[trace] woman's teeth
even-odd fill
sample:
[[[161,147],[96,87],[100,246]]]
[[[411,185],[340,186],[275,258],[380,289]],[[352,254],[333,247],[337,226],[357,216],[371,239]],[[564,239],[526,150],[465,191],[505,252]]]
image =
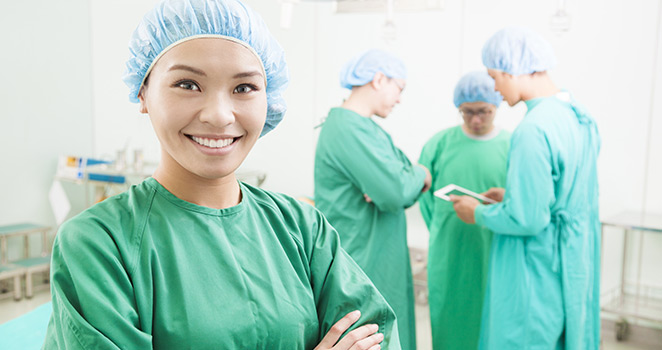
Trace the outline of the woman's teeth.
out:
[[[211,148],[222,148],[228,146],[233,143],[234,139],[235,138],[217,139],[212,139],[204,138],[193,136],[191,136],[191,140],[192,139],[197,143],[204,146]]]

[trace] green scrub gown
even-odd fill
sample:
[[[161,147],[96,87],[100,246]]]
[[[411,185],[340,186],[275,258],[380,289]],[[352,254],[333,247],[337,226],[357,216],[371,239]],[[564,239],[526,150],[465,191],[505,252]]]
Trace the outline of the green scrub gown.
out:
[[[421,167],[412,165],[403,152],[394,146],[391,137],[372,120],[344,108],[332,108],[322,127],[317,146],[315,160],[315,203],[337,230],[344,248],[363,269],[395,311],[403,350],[416,349],[413,283],[406,236],[406,221],[404,209],[415,203],[424,184],[425,172]],[[373,200],[370,204],[364,198],[364,193]]]
[[[600,324],[599,310],[600,230],[598,207],[597,157],[601,145],[595,122],[584,109],[568,96],[560,95],[526,101],[528,112],[513,134],[509,154],[505,198],[500,204],[477,207],[474,215],[478,225],[484,225],[494,232],[489,279],[482,322],[480,348],[485,349],[598,349]]]
[[[487,137],[472,138],[466,135],[461,125],[440,132],[431,138],[423,149],[419,162],[430,169],[433,180],[431,190],[420,196],[419,203],[422,215],[430,231],[430,238],[428,262],[428,280],[432,343],[434,349],[477,349],[479,340],[482,306],[487,279],[492,233],[484,227],[466,224],[458,218],[451,203],[434,196],[433,192],[449,184],[456,184],[480,194],[492,187],[505,187],[506,162],[510,140],[510,133],[505,131],[497,131]]]
[[[151,177],[126,192],[101,202],[63,225],[54,243],[51,276],[53,307],[44,349],[313,349],[336,321],[352,310],[361,309],[362,317],[353,328],[366,323],[377,323],[385,336],[381,348],[400,349],[394,313],[366,276],[341,247],[337,234],[317,210],[292,198],[241,184],[242,200],[238,205],[220,210],[199,206],[175,197]]]

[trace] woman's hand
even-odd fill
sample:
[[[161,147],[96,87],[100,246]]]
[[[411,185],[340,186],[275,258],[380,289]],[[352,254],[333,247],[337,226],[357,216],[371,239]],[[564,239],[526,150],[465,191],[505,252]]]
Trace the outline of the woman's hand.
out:
[[[490,188],[489,190],[481,194],[497,202],[501,202],[502,201],[505,194],[505,189],[503,188]]]
[[[375,324],[368,324],[357,328],[347,334],[339,341],[341,335],[355,323],[360,317],[360,311],[357,310],[349,313],[333,325],[329,331],[324,337],[315,350],[377,350],[381,348],[379,344],[384,338],[383,334],[377,332],[379,327]]]
[[[474,212],[476,207],[480,204],[475,198],[468,196],[462,196],[450,195],[449,197],[453,204],[454,209],[458,217],[464,222],[468,224],[475,224]]]

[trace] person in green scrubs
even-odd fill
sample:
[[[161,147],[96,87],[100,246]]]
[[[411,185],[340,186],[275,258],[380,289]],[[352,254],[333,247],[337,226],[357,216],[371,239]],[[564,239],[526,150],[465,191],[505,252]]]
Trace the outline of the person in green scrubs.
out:
[[[256,188],[238,181],[234,173],[260,137],[275,127],[287,110],[282,95],[289,78],[283,52],[260,17],[237,0],[168,0],[158,3],[142,20],[130,40],[130,55],[124,80],[131,89],[130,97],[150,119],[161,145],[161,160],[153,176],[117,196],[106,199],[63,224],[53,245],[51,274],[52,314],[43,348],[49,349],[400,349],[395,314],[365,274],[342,248],[337,233],[317,209],[288,196]]]
[[[509,27],[496,32],[483,47],[483,61],[495,83],[495,87],[511,106],[524,100],[528,111],[512,135],[509,154],[505,188],[490,189],[484,194],[500,203],[485,206],[472,198],[462,196],[452,197],[457,214],[463,221],[486,227],[494,232],[489,278],[482,318],[480,349],[598,349],[600,342],[599,274],[600,270],[600,228],[598,202],[597,159],[600,147],[600,138],[595,120],[568,92],[557,88],[548,72],[555,64],[554,53],[550,44],[538,34],[526,28]]]
[[[342,246],[363,269],[393,308],[397,316],[402,349],[416,349],[413,284],[406,233],[406,221],[404,209],[414,204],[421,193],[430,187],[431,177],[426,167],[412,164],[403,152],[394,145],[390,136],[371,117],[386,118],[399,101],[406,82],[406,71],[403,62],[388,52],[372,49],[354,58],[346,64],[340,74],[341,86],[351,90],[350,96],[340,107],[332,108],[321,128],[315,156],[315,203],[339,233]]]
[[[449,184],[455,184],[475,192],[483,192],[493,187],[505,186],[506,162],[511,134],[493,125],[497,109],[503,97],[494,90],[494,81],[484,70],[465,74],[457,84],[454,91],[454,103],[463,118],[463,124],[440,131],[427,142],[422,151],[419,161],[432,172],[432,188],[419,198],[420,210],[430,232],[430,240],[428,258],[428,282],[432,343],[434,349],[477,349],[479,340],[482,306],[487,280],[488,267],[492,237],[492,232],[487,228],[464,223],[455,214],[452,203],[435,196],[433,192]]]

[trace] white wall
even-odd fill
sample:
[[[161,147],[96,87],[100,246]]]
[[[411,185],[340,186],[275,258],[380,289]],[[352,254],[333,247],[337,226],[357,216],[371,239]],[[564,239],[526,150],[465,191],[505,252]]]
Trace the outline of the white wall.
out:
[[[266,171],[268,175],[264,187],[288,193],[294,196],[313,195],[313,175],[314,149],[316,141],[313,129],[321,115],[315,115],[315,97],[319,94],[317,81],[318,71],[327,69],[319,65],[317,53],[313,48],[317,33],[314,29],[316,20],[314,8],[309,7],[300,12],[301,8],[296,8],[290,29],[280,28],[280,5],[278,1],[249,0],[245,2],[261,14],[271,30],[285,50],[291,77],[289,86],[285,94],[288,106],[288,110],[284,119],[275,130],[260,139],[242,167],[244,169],[256,169]]]
[[[651,80],[652,88],[649,106],[649,121],[642,124],[648,129],[647,139],[648,143],[646,151],[647,159],[647,174],[642,185],[645,196],[643,207],[646,211],[658,213],[662,213],[662,83],[662,1],[657,10],[658,21],[657,28],[653,28],[656,34],[657,50],[652,58],[657,63],[648,78]],[[659,268],[662,264],[662,234],[645,234],[640,244],[643,248],[641,265],[642,269],[641,280],[658,286],[662,285],[662,275]]]
[[[48,192],[54,175],[58,154],[69,154],[88,156],[93,154],[93,126],[90,57],[90,42],[88,5],[86,0],[73,0],[62,2],[37,0],[28,2],[18,1],[13,2],[3,1],[0,7],[0,32],[3,36],[0,51],[0,116],[2,135],[0,139],[0,151],[2,162],[0,174],[0,225],[4,225],[27,221],[51,225],[54,221],[48,199]]]
[[[305,1],[295,4],[291,29],[279,28],[280,6],[277,1],[247,0],[263,17],[287,53],[292,78],[286,97],[290,106],[285,119],[277,129],[260,140],[242,168],[267,171],[265,187],[299,196],[313,194],[313,163],[317,132],[314,128],[332,106],[339,105],[348,92],[338,87],[338,70],[347,59],[370,46],[390,49],[406,61],[410,75],[402,104],[382,124],[412,160],[416,160],[424,142],[438,130],[461,122],[452,103],[452,91],[458,78],[466,72],[481,68],[480,50],[484,41],[496,30],[510,23],[531,26],[552,42],[560,64],[551,73],[557,84],[570,90],[593,113],[599,124],[603,145],[600,159],[601,215],[605,217],[624,210],[643,210],[662,214],[662,117],[662,67],[653,72],[656,46],[658,63],[662,60],[659,23],[660,1],[583,0],[566,2],[573,21],[570,32],[558,36],[548,28],[556,1],[498,0],[446,0],[444,11],[396,14],[397,38],[389,45],[382,40],[383,14],[335,14],[329,1]],[[0,62],[4,68],[0,112],[4,133],[2,144],[3,170],[0,174],[0,224],[28,220],[51,223],[53,219],[46,199],[58,154],[70,154],[112,157],[120,148],[144,149],[147,160],[158,161],[159,147],[148,121],[127,98],[128,91],[121,80],[129,36],[141,17],[157,0],[84,1],[52,2],[40,0],[36,2],[3,4],[0,13],[0,29],[5,34]],[[526,111],[522,104],[512,109],[502,104],[496,121],[506,129],[513,129]],[[662,239],[659,235],[645,238],[646,266],[661,266]],[[618,264],[618,240],[607,237],[608,250],[605,265],[611,268]],[[662,285],[662,277],[651,269],[645,271],[646,280]],[[408,212],[411,221],[420,223],[417,211]],[[425,242],[420,226],[415,226],[420,242]]]
[[[648,167],[647,180],[644,185],[648,194],[646,197],[645,208],[650,211],[655,212],[662,212],[662,177],[662,136],[662,105],[662,19],[657,24],[657,51],[654,57],[656,62],[655,71],[650,72],[655,75],[649,76],[653,85],[652,94],[649,106],[650,110],[648,130]],[[662,4],[658,10],[658,18],[662,16]]]
[[[94,94],[93,99],[95,127],[94,128],[96,156],[114,159],[118,150],[127,148],[129,156],[133,154],[132,150],[142,149],[147,160],[158,161],[160,153],[158,142],[147,116],[139,113],[137,104],[130,103],[128,99],[128,89],[122,80],[126,61],[129,56],[128,45],[130,36],[145,12],[158,2],[154,0],[131,1],[127,0],[105,1],[91,0],[89,4],[90,8],[90,28],[92,40],[91,50]]]

